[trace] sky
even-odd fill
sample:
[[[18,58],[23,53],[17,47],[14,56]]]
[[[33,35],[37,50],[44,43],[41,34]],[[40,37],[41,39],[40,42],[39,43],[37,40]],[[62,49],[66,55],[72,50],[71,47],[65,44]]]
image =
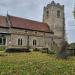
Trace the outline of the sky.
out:
[[[43,7],[50,3],[51,3],[52,0],[0,0],[0,15],[6,15],[8,10],[9,15],[11,15],[25,18],[38,21],[42,21],[43,15]],[[75,19],[73,17],[73,12],[72,14],[75,4],[75,0],[53,0],[57,3],[61,3],[60,4],[65,6],[65,13],[64,11],[65,15],[65,19],[66,31],[66,40],[70,43],[75,42]]]

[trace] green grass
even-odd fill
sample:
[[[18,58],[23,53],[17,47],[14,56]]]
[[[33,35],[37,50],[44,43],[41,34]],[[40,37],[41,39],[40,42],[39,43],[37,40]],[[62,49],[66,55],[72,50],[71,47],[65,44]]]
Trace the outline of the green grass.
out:
[[[37,52],[23,53],[8,53],[0,52],[0,55],[2,54],[4,56],[0,56],[0,69],[0,75],[75,75],[75,57],[68,57],[70,58],[66,60],[56,59],[56,56],[54,55],[50,55],[45,53]]]

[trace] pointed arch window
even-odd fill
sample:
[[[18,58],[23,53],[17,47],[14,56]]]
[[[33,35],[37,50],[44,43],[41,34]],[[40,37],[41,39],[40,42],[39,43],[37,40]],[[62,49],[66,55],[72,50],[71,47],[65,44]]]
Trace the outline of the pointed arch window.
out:
[[[22,46],[22,38],[19,38],[18,41],[18,45]]]
[[[6,38],[4,37],[0,37],[0,45],[5,45],[6,43]]]
[[[47,12],[47,19],[49,16],[49,11],[47,10],[46,14]]]
[[[57,18],[60,18],[60,11],[58,9],[57,14]]]
[[[33,46],[36,46],[36,40],[33,40]]]

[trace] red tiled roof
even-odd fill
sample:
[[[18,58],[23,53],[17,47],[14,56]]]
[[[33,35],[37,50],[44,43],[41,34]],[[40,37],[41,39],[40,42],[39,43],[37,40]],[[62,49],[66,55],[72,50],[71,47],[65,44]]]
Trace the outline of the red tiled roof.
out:
[[[42,31],[49,32],[49,28],[47,24],[45,23],[34,21],[30,20],[17,17],[12,16],[10,17],[12,22],[12,27],[21,28],[29,29],[34,30]]]
[[[5,16],[0,16],[0,27],[8,27],[6,25],[6,21]]]
[[[41,22],[39,22],[31,20],[21,18],[13,16],[10,16],[11,25],[13,25],[11,27],[15,28],[19,28],[28,29],[42,31],[47,32],[51,32],[49,30],[48,24]],[[7,17],[1,16],[0,17],[0,26],[7,27],[6,23],[6,19],[5,18]]]

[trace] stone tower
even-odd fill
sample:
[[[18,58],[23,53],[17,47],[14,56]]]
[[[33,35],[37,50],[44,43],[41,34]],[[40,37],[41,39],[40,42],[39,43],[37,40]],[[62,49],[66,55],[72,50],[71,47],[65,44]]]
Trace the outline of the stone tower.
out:
[[[43,18],[43,22],[47,23],[49,25],[50,31],[51,29],[54,33],[53,40],[60,48],[62,41],[66,40],[65,39],[65,24],[64,11],[64,5],[60,5],[59,3],[55,3],[53,0],[52,2],[45,7],[44,6]]]

